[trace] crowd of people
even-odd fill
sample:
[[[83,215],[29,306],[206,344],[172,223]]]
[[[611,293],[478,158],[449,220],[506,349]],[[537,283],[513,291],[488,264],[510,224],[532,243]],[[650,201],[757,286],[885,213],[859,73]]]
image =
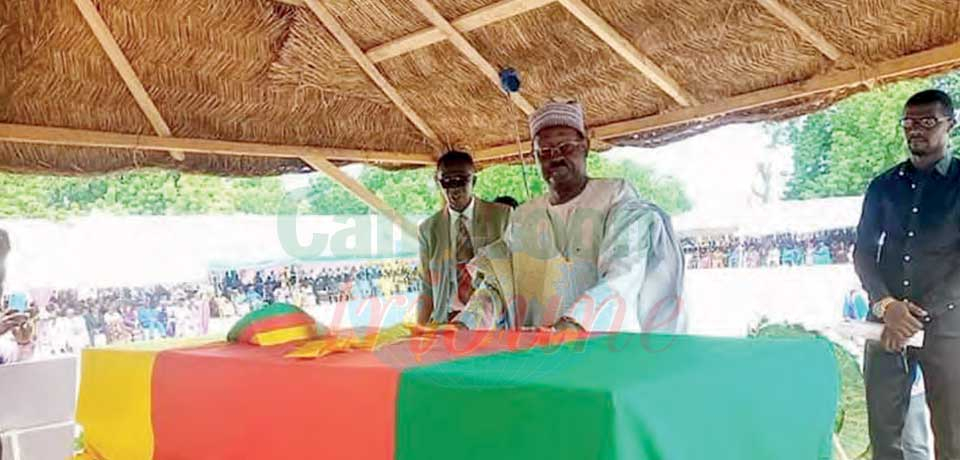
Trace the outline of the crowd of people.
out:
[[[727,236],[704,238],[686,238],[682,240],[687,269],[732,268],[750,268],[813,265],[846,264],[852,262],[852,253],[856,237],[854,228],[848,228],[803,234],[790,233],[755,237]]]
[[[150,339],[199,335],[206,330],[209,319],[211,290],[195,283],[186,283],[173,286],[159,286],[148,288],[131,288],[84,290],[71,289],[50,291],[40,290],[29,293],[13,292],[7,299],[7,307],[26,312],[32,320],[34,340],[34,356],[48,356],[77,353],[85,347]]]
[[[30,316],[33,327],[33,357],[76,353],[87,347],[162,338],[189,337],[208,333],[211,318],[235,318],[274,302],[290,303],[306,309],[323,303],[344,302],[360,298],[416,292],[419,288],[416,263],[410,259],[363,264],[310,267],[292,266],[263,270],[233,270],[212,274],[210,283],[182,283],[177,285],[136,288],[40,290],[8,292],[4,299],[5,309],[21,311]]]
[[[230,270],[217,275],[215,283],[219,297],[232,300],[235,308],[248,309],[261,303],[284,302],[307,307],[323,303],[346,302],[356,299],[411,293],[419,291],[418,268],[413,259],[402,259],[360,264],[350,264],[307,267],[299,266],[290,266],[264,270]]]

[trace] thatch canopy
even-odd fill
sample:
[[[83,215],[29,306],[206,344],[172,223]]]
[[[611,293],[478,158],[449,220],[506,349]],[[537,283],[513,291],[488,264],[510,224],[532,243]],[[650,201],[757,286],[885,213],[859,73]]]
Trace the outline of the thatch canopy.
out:
[[[363,161],[389,166],[428,163],[447,147],[467,149],[486,162],[515,160],[519,140],[526,140],[525,114],[550,98],[576,98],[585,105],[594,139],[612,144],[657,145],[730,122],[776,119],[816,110],[870,85],[960,67],[960,0],[158,0],[5,0],[0,3],[0,170],[37,173],[96,173],[153,165],[218,174],[258,175],[307,170],[326,159],[336,163]],[[496,71],[509,66],[523,77],[520,94],[510,98],[496,84]]]

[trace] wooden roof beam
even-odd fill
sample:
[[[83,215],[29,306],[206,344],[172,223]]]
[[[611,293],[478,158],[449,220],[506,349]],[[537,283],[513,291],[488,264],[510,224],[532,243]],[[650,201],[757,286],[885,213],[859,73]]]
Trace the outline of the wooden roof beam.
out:
[[[303,0],[307,6],[370,78],[393,103],[425,136],[436,144],[440,144],[439,138],[426,122],[411,108],[395,88],[377,68],[375,64],[369,59],[345,30],[332,13],[317,0]]]
[[[793,11],[778,0],[757,0],[765,9],[784,23],[791,29],[805,40],[811,44],[827,57],[833,61],[838,61],[846,55],[811,25],[801,18]]]
[[[562,5],[589,29],[629,63],[682,106],[687,107],[699,104],[698,100],[681,86],[677,81],[644,53],[642,52],[581,0],[558,0]]]
[[[172,135],[169,127],[152,100],[110,31],[98,11],[92,0],[73,0],[89,27],[143,113],[153,128],[157,135],[167,137]],[[185,160],[184,153],[171,149],[170,154],[174,159],[181,161]]]
[[[307,155],[300,158],[305,162],[318,171],[322,172],[345,188],[366,204],[389,219],[408,235],[416,239],[419,235],[417,226],[395,210],[388,204],[358,181],[347,174],[324,157]]]
[[[411,0],[415,7],[438,29],[444,34],[446,38],[494,84],[498,91],[502,91],[500,87],[500,78],[497,69],[485,58],[465,39],[463,35],[459,32],[426,0]],[[509,93],[509,97],[516,106],[526,115],[533,113],[534,108],[525,98],[517,93]]]
[[[502,0],[495,3],[476,10],[454,19],[450,23],[459,33],[464,33],[537,9],[555,2],[557,0]],[[374,62],[380,62],[446,40],[446,36],[438,27],[430,27],[399,38],[367,50],[366,55]]]
[[[869,85],[879,80],[889,80],[906,77],[913,74],[960,66],[960,41],[949,45],[889,60],[861,69],[834,71],[800,82],[760,90],[696,106],[591,128],[590,133],[592,139],[606,140],[701,120],[705,120],[749,109],[861,85]],[[517,144],[506,144],[501,146],[481,150],[475,153],[476,161],[488,161],[517,155]],[[522,145],[523,151],[529,151],[529,142]]]
[[[288,158],[314,157],[340,161],[375,162],[417,165],[432,165],[436,162],[431,153],[390,152],[294,145],[282,145],[248,142],[241,142],[194,138],[167,137],[86,130],[0,123],[0,141],[20,143],[103,148],[153,150],[172,150],[208,154]]]

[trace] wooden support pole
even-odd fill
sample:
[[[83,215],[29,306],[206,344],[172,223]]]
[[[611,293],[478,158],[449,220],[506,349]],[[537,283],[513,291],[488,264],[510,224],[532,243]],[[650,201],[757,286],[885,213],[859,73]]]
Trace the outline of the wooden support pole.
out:
[[[698,100],[681,86],[676,80],[645,54],[638,49],[608,23],[581,0],[559,0],[559,2],[589,29],[629,63],[657,86],[681,105],[687,107],[699,104]]]
[[[426,122],[414,111],[394,87],[383,75],[376,66],[363,52],[356,43],[348,34],[333,14],[317,0],[303,0],[308,7],[368,76],[406,117],[429,139],[436,144],[440,144],[439,138]]]
[[[292,158],[300,158],[305,155],[324,158],[329,160],[420,165],[433,165],[436,159],[429,153],[374,151],[294,145],[285,145],[192,138],[164,137],[85,130],[0,123],[0,141],[37,144],[89,147],[153,150],[174,150],[207,154]]]
[[[607,140],[700,120],[705,120],[749,109],[871,83],[878,80],[891,80],[921,72],[960,66],[960,41],[948,45],[885,61],[863,69],[834,71],[814,77],[805,81],[755,91],[700,105],[590,128],[591,139]],[[479,150],[475,154],[476,161],[489,161],[517,154],[516,143]],[[529,144],[523,144],[522,149],[529,152]]]
[[[129,91],[157,134],[163,137],[168,137],[172,134],[169,127],[152,100],[114,37],[91,0],[73,0],[75,4]],[[184,161],[184,156],[181,151],[171,150],[170,155],[178,161]]]
[[[411,0],[415,7],[438,29],[445,35],[447,39],[493,83],[499,92],[500,88],[500,78],[497,69],[472,46],[427,0]],[[517,93],[510,93],[509,97],[513,102],[524,114],[529,115],[535,111],[533,107],[524,97]]]
[[[318,171],[322,172],[332,179],[340,184],[362,201],[400,227],[402,231],[413,238],[418,240],[418,229],[416,225],[401,215],[375,194],[323,157],[317,156],[302,156],[302,160]]]
[[[812,26],[800,17],[792,10],[778,0],[757,0],[765,9],[784,23],[791,29],[805,40],[814,46],[827,57],[833,61],[837,61],[843,57],[844,53]]]
[[[454,19],[450,23],[457,31],[464,33],[481,28],[490,24],[507,19],[550,4],[557,0],[502,0],[495,3],[476,10]],[[429,27],[367,50],[366,55],[374,62],[380,62],[446,40],[446,35],[436,27]]]

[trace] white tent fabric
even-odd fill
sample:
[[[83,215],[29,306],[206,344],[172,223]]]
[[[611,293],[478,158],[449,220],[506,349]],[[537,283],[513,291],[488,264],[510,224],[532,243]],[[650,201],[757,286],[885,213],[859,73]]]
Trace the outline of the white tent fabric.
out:
[[[722,211],[711,209],[699,209],[673,217],[673,223],[677,232],[684,236],[694,236],[715,233],[721,233],[748,236],[766,235],[780,233],[812,233],[818,231],[852,227],[856,226],[860,216],[863,196],[855,196],[795,201],[781,201],[755,207],[745,207],[736,212]]]
[[[204,280],[210,268],[244,268],[270,263],[283,263],[406,256],[416,253],[417,241],[407,237],[387,219],[372,215],[358,216],[298,216],[290,219],[273,216],[94,216],[70,219],[60,222],[33,220],[0,220],[0,227],[10,232],[12,248],[8,261],[8,289],[59,288],[86,288],[154,285]]]

